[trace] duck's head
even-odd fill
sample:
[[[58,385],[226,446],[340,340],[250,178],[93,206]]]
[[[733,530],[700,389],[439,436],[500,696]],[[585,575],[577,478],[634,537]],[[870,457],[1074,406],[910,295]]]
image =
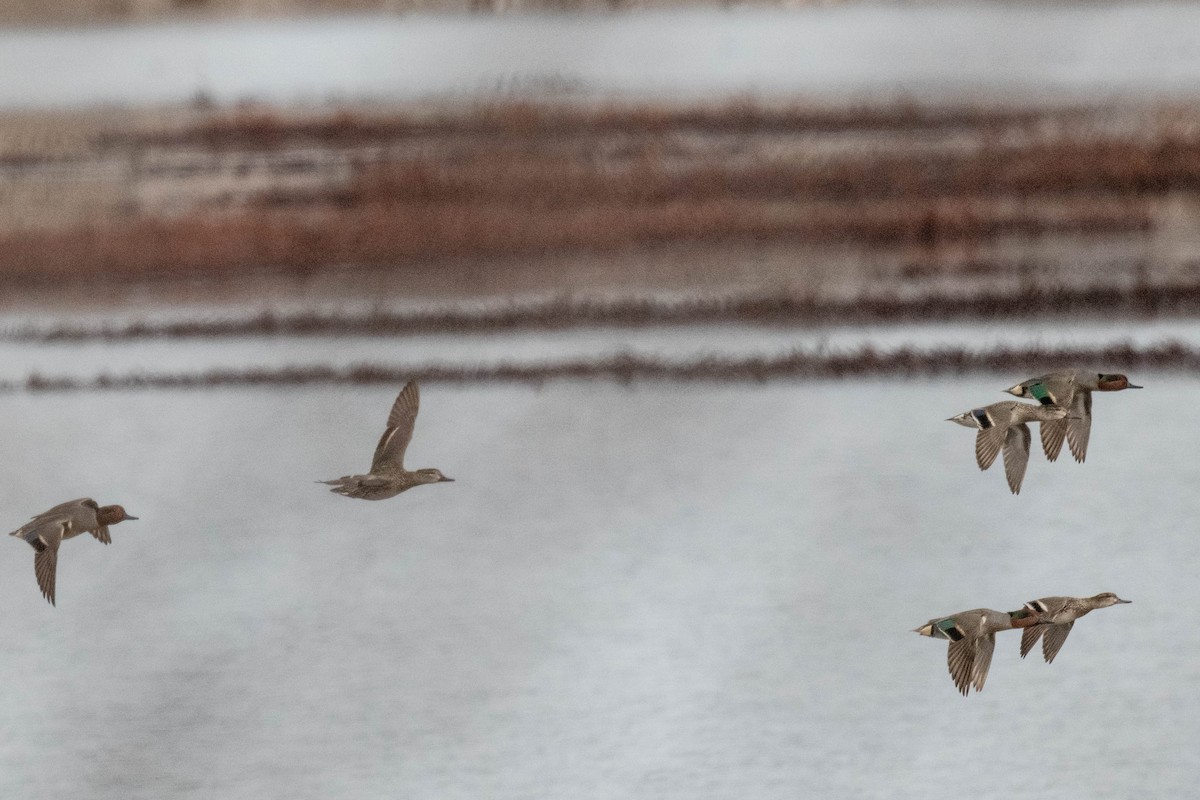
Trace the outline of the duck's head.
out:
[[[1100,391],[1117,391],[1127,389],[1138,389],[1143,388],[1142,386],[1131,384],[1126,376],[1122,374],[1109,374],[1097,373],[1097,389]]]
[[[455,480],[448,477],[441,473],[441,471],[435,468],[418,469],[414,474],[420,484],[429,484],[441,482],[452,482]]]
[[[1126,604],[1132,602],[1119,598],[1116,594],[1109,592],[1104,592],[1089,598],[1096,608],[1108,607],[1117,604]]]
[[[113,525],[126,520],[137,520],[138,518],[127,514],[122,505],[107,505],[99,508],[97,512],[97,519],[100,525]]]

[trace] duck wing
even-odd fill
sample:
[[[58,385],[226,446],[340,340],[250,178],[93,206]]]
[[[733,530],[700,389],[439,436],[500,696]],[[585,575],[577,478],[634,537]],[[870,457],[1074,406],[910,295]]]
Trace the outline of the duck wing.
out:
[[[1059,420],[1044,421],[1040,423],[1040,437],[1043,449],[1048,460],[1054,462],[1058,457],[1067,434],[1068,419],[1064,418]]]
[[[407,447],[411,440],[419,407],[419,390],[416,381],[409,381],[397,396],[389,415],[386,428],[376,448],[370,472],[373,473],[403,471],[403,460]]]
[[[1034,647],[1041,638],[1044,630],[1048,626],[1039,624],[1023,628],[1020,649],[1020,654],[1023,659],[1029,653]]]
[[[981,470],[987,470],[994,462],[1005,443],[1007,428],[996,425],[985,429],[980,429],[977,435],[975,451],[978,465]]]
[[[1075,392],[1074,373],[1047,374],[1018,384],[1026,389],[1025,396],[1036,400],[1043,405],[1057,405],[1068,407]],[[1040,437],[1047,459],[1052,462],[1056,460],[1061,451],[1062,445],[1067,433],[1067,423],[1065,419],[1041,422]]]
[[[1013,494],[1019,494],[1029,457],[1031,434],[1027,424],[1019,423],[1008,428],[1003,450],[1006,478]]]
[[[972,668],[971,677],[976,691],[982,691],[989,671],[994,651],[995,639],[994,633],[975,639],[975,654]]]
[[[1070,416],[1060,421],[1066,424],[1066,435],[1068,444],[1073,455],[1077,462],[1084,463],[1090,434],[1090,430],[1092,418],[1092,401],[1091,392],[1079,391],[1072,402]]]
[[[960,693],[964,696],[968,696],[974,672],[973,666],[976,654],[976,645],[974,640],[968,636],[957,641],[952,641],[948,648],[948,669],[954,683]]]
[[[1071,622],[1047,625],[1043,642],[1043,655],[1046,663],[1051,664],[1063,645],[1073,626],[1074,621]],[[1044,626],[1033,626],[1039,628]]]
[[[69,523],[65,519],[57,523],[45,525],[43,530],[29,540],[36,550],[34,563],[36,580],[43,595],[52,605],[56,605],[55,598],[57,555],[64,533]]]
[[[106,545],[112,543],[110,532],[108,526],[105,525],[101,525],[90,531],[97,540]]]
[[[1042,376],[1037,382],[1041,387],[1031,387],[1031,395],[1044,405],[1055,405],[1064,406],[1068,404],[1077,390],[1077,371],[1057,373]]]

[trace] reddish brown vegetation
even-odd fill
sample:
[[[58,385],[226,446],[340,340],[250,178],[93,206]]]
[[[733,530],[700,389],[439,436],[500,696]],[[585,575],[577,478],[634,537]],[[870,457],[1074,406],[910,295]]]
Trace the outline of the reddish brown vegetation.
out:
[[[567,205],[615,203],[641,205],[679,201],[782,200],[860,203],[901,198],[939,199],[948,207],[994,197],[1034,199],[1076,194],[1111,198],[1159,195],[1169,191],[1193,191],[1200,188],[1200,138],[1161,141],[1073,139],[1020,146],[985,146],[968,153],[927,152],[877,153],[813,157],[797,160],[765,159],[742,163],[680,163],[649,152],[616,162],[593,163],[580,155],[531,154],[515,147],[481,145],[452,161],[423,158],[392,161],[370,166],[348,188],[312,193],[276,193],[263,196],[267,203],[323,202],[346,205],[376,202],[467,203],[510,201],[523,205],[553,208]]]
[[[289,120],[263,113],[219,115],[202,124],[173,132],[102,137],[97,146],[111,159],[129,158],[130,184],[153,179],[160,199],[166,179],[152,165],[179,172],[179,185],[199,179],[234,182],[228,191],[182,191],[169,217],[148,200],[140,212],[61,230],[23,230],[0,235],[0,281],[91,280],[185,274],[216,277],[249,267],[306,272],[333,266],[395,267],[462,258],[478,262],[573,252],[625,252],[680,243],[715,242],[830,244],[928,251],[946,244],[973,247],[1005,237],[1031,240],[1045,235],[1143,233],[1155,226],[1156,201],[1166,194],[1200,190],[1200,135],[1167,131],[1154,137],[1102,136],[1069,128],[1082,111],[1054,112],[1052,134],[1037,133],[1046,115],[1028,111],[913,107],[784,110],[745,103],[714,109],[548,107],[515,103],[456,115],[363,116],[343,112],[319,118]],[[289,148],[306,150],[291,172],[272,175],[273,186],[238,179],[230,160]],[[805,149],[803,136],[815,134],[904,134],[903,143],[875,135],[873,145],[852,149],[832,147]],[[765,136],[782,150],[752,143]],[[937,147],[924,142],[921,135],[940,136]]]
[[[620,105],[597,107],[581,105],[550,105],[520,100],[478,105],[468,111],[416,112],[367,115],[343,110],[323,117],[304,119],[289,118],[270,111],[252,110],[216,114],[205,122],[172,131],[104,135],[98,142],[101,147],[192,146],[221,150],[273,149],[297,142],[332,147],[387,142],[417,137],[451,137],[474,136],[525,141],[561,137],[590,137],[607,134],[658,135],[685,133],[821,133],[855,131],[894,132],[1037,125],[1047,115],[1040,110],[906,104],[843,107],[767,106],[749,100],[715,106],[671,107],[652,105]],[[1086,109],[1056,109],[1056,118],[1070,120],[1091,113]]]
[[[1049,220],[1033,211],[969,202],[951,205],[943,201],[865,204],[850,209],[832,204],[766,204],[749,201],[726,200],[695,203],[677,201],[636,209],[613,204],[534,210],[502,204],[368,204],[349,209],[321,208],[301,212],[267,209],[235,214],[194,215],[184,219],[141,219],[125,224],[81,228],[62,232],[30,231],[0,237],[5,279],[27,281],[44,275],[58,279],[96,274],[115,277],[141,277],[163,274],[197,273],[212,276],[249,267],[309,271],[328,266],[386,266],[445,258],[487,258],[586,250],[619,250],[674,241],[763,240],[789,239],[881,245],[932,245],[940,242],[975,241],[1006,234],[1028,234],[1139,231],[1149,228],[1148,213],[1121,203],[1095,203]]]

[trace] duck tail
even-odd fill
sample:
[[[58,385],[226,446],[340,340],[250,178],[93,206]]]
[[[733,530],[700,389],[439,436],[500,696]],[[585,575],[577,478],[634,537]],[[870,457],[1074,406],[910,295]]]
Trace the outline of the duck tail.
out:
[[[47,546],[45,542],[39,534],[36,528],[21,528],[10,533],[9,535],[23,539],[25,541],[39,553],[45,550]]]

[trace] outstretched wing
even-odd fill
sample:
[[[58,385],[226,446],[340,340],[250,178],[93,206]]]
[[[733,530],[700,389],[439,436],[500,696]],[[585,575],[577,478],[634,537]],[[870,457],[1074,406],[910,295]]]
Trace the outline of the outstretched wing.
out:
[[[416,381],[409,381],[398,395],[389,415],[386,428],[375,450],[370,473],[393,472],[402,470],[405,451],[411,440],[419,407],[419,390]]]
[[[1067,423],[1066,433],[1068,445],[1076,461],[1082,463],[1085,459],[1089,439],[1092,416],[1092,401],[1091,392],[1081,391],[1076,394],[1071,406],[1071,412],[1069,417],[1061,421]]]
[[[976,691],[982,691],[989,671],[994,649],[995,642],[994,633],[978,638],[975,643],[975,654],[972,672],[972,681]]]
[[[1068,420],[1067,418],[1040,422],[1040,436],[1044,452],[1048,460],[1052,462],[1056,461],[1061,451],[1063,443],[1067,434]]]
[[[1046,626],[1043,643],[1043,655],[1047,664],[1052,663],[1057,654],[1063,645],[1073,626],[1073,622],[1063,623]]]
[[[1023,659],[1032,650],[1042,636],[1044,629],[1048,626],[1041,624],[1037,624],[1023,629],[1020,647],[1020,654]]]
[[[36,580],[43,595],[52,605],[56,605],[55,594],[57,555],[62,538],[68,524],[65,520],[57,523],[45,525],[38,535],[29,540],[36,550],[34,563]]]
[[[976,452],[977,464],[981,470],[987,470],[994,462],[1005,442],[1006,428],[994,426],[989,428],[979,430],[976,441]]]
[[[976,654],[976,646],[974,640],[970,637],[966,637],[957,641],[952,641],[948,648],[948,670],[959,692],[964,696],[968,695],[972,682],[974,671],[973,667]]]
[[[90,531],[97,540],[106,545],[112,543],[110,532],[108,526],[105,525],[101,525]]]
[[[1027,424],[1021,423],[1009,427],[1006,437],[1004,448],[1004,459],[1006,478],[1013,494],[1019,494],[1029,457],[1031,434]]]

